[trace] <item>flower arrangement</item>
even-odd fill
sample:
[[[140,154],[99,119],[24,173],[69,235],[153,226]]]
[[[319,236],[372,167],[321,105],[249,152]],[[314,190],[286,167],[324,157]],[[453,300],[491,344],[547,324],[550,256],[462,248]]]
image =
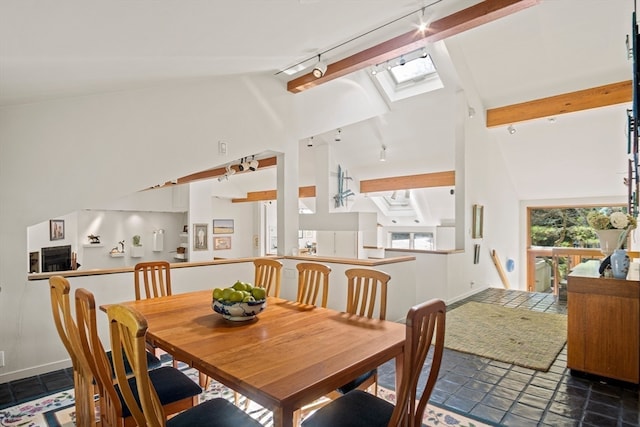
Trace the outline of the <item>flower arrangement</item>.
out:
[[[623,248],[629,232],[637,227],[637,221],[635,217],[620,211],[613,211],[608,215],[603,211],[592,211],[587,216],[587,220],[588,224],[597,231],[615,230],[619,232],[619,233],[615,247],[611,244],[603,246],[602,236],[598,233],[604,253],[611,253],[611,247],[614,250]]]
[[[625,229],[630,230],[636,228],[637,222],[636,218],[628,214],[618,211],[613,212],[609,215],[601,211],[592,211],[587,216],[588,225],[597,230],[618,229]]]

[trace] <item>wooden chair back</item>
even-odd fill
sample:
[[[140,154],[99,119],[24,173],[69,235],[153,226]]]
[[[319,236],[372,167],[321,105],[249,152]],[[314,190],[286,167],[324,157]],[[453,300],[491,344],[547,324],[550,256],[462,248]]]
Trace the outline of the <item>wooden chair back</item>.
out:
[[[404,358],[404,367],[400,384],[400,390],[396,397],[396,403],[389,426],[421,427],[425,409],[438,377],[444,348],[446,307],[443,301],[438,299],[434,299],[412,307],[409,311],[406,320],[406,336]],[[430,356],[430,367],[425,386],[421,394],[418,393],[418,382],[423,371],[423,367],[428,356]]]
[[[140,313],[129,307],[116,304],[108,307],[107,312],[109,323],[114,368],[121,393],[137,425],[155,427],[164,427],[166,423],[165,413],[154,387],[149,377],[145,352],[146,348],[145,339],[147,328],[147,321]],[[125,355],[130,364],[136,380],[137,394],[140,400],[137,400],[128,380],[125,365]]]
[[[59,335],[71,359],[73,368],[76,421],[77,425],[90,426],[96,426],[94,395],[94,377],[89,362],[83,354],[77,326],[72,315],[69,296],[70,290],[69,282],[61,276],[53,276],[49,279],[52,310],[55,325]]]
[[[123,407],[113,382],[114,374],[104,348],[98,334],[96,318],[96,308],[94,295],[83,287],[75,291],[76,313],[79,333],[83,351],[90,365],[95,378],[100,398],[100,418],[103,427],[124,425]]]
[[[281,278],[282,270],[282,262],[278,260],[270,258],[258,258],[253,261],[255,268],[254,286],[265,288],[268,296],[280,297]]]
[[[145,298],[152,298],[170,295],[172,294],[171,283],[170,264],[165,261],[154,261],[150,262],[144,262],[136,264],[134,268],[135,298],[138,300],[142,299],[142,286],[144,286]]]
[[[317,263],[311,263],[303,262],[296,265],[298,272],[298,288],[296,301],[303,304],[312,305],[316,305],[320,291],[322,294],[321,306],[326,308],[329,288],[329,275],[331,271],[331,267]]]
[[[379,296],[380,304],[378,312],[378,316],[380,320],[386,320],[387,294],[387,286],[391,277],[386,273],[378,270],[359,268],[345,270],[348,281],[347,286],[347,299],[346,312],[370,318],[374,316],[376,301],[379,291]]]

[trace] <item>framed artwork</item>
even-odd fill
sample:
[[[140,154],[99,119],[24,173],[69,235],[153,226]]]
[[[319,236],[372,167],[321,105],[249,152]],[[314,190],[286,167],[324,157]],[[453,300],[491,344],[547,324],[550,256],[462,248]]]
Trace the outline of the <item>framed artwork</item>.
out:
[[[208,250],[208,224],[204,224],[193,224],[193,250],[196,251]]]
[[[231,249],[231,238],[230,236],[226,236],[224,237],[214,237],[214,250],[226,250]]]
[[[472,235],[471,237],[475,239],[483,237],[483,205],[473,204],[472,231]]]
[[[213,234],[230,234],[234,233],[234,219],[213,219]]]
[[[56,240],[60,240],[64,239],[65,235],[64,220],[50,220],[50,241]]]

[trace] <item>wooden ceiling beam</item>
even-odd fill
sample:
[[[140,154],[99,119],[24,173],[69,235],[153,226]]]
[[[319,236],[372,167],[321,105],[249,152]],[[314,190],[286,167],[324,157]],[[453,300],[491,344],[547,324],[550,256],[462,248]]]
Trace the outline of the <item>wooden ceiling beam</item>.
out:
[[[390,177],[370,180],[365,180],[360,182],[360,193],[365,193],[422,188],[449,186],[455,186],[455,171],[443,171],[445,172],[430,173],[414,175]],[[232,203],[238,203],[277,200],[277,190],[264,190],[266,191],[249,192],[245,198],[238,198],[232,199]],[[316,186],[299,187],[299,198],[316,197]]]
[[[239,203],[261,201],[268,201],[277,199],[277,190],[265,190],[267,191],[248,192],[246,198],[241,198],[231,199],[232,203]],[[299,187],[299,198],[316,197],[316,190],[315,186],[308,186],[304,187]]]
[[[487,110],[486,119],[486,126],[489,128],[568,113],[629,102],[632,100],[632,80],[620,82],[549,97]]]
[[[226,167],[219,167],[221,168],[212,169],[199,172],[178,178],[177,182],[170,183],[172,182],[165,183],[165,185],[178,184],[183,184],[196,181],[214,178],[224,175],[226,172]],[[276,156],[259,160],[259,169],[277,166],[277,158]],[[246,173],[251,171],[240,171],[238,165],[236,164],[231,165],[231,169],[235,170],[235,173]]]
[[[287,90],[293,93],[298,93],[311,88],[347,75],[370,66],[380,64],[423,47],[428,43],[432,43],[452,36],[512,14],[538,4],[541,0],[487,0],[442,18],[431,23],[426,31],[411,31],[328,65],[327,69],[323,77],[317,78],[311,73],[306,74],[288,82]]]
[[[409,189],[424,188],[447,186],[455,186],[455,171],[445,171],[443,172],[431,173],[375,179],[360,181],[360,193],[368,193],[384,191],[403,190]]]

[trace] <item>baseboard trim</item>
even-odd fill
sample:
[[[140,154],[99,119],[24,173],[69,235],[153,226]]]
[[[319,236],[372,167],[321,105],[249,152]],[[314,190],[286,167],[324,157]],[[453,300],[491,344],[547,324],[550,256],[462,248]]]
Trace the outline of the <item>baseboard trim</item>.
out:
[[[66,359],[60,361],[28,368],[16,371],[0,374],[0,384],[22,379],[55,371],[68,368],[72,366],[71,359]]]

